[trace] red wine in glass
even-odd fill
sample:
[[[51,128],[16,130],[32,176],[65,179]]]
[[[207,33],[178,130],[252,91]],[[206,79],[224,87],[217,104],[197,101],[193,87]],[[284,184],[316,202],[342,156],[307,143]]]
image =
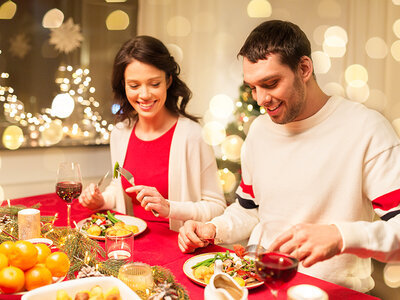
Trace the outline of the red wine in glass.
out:
[[[298,263],[297,259],[288,255],[282,253],[272,252],[259,253],[255,262],[256,266],[256,271],[259,276],[269,288],[272,294],[277,298],[277,293],[279,289],[283,284],[288,282],[293,279],[297,272]]]
[[[61,199],[67,203],[67,224],[68,228],[71,228],[70,224],[71,204],[74,199],[78,198],[82,191],[82,179],[80,170],[80,166],[78,163],[68,162],[63,162],[59,164],[57,171],[56,188],[56,193]]]
[[[68,203],[72,203],[72,200],[78,198],[80,195],[82,191],[82,182],[64,181],[62,182],[58,182],[56,185],[56,192],[59,197],[63,200]]]

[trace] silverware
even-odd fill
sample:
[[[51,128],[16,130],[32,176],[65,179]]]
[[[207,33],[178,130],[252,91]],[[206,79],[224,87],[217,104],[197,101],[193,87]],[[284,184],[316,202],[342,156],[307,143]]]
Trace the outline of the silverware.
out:
[[[100,187],[108,175],[109,173],[109,171],[107,171],[107,173],[102,177],[100,179],[97,184],[97,187],[100,188]]]
[[[118,166],[118,168],[116,168],[116,170],[121,176],[125,177],[126,180],[134,186],[135,185],[134,180],[134,178],[132,174],[127,170],[122,167]],[[152,212],[154,216],[159,217],[159,213],[151,209],[151,213]]]

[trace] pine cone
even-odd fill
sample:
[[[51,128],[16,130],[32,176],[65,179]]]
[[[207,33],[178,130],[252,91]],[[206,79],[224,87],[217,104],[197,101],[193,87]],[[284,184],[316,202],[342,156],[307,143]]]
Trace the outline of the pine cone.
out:
[[[84,266],[86,267],[82,267],[80,271],[78,273],[77,278],[95,277],[102,277],[105,275],[101,273],[94,267],[88,266]]]
[[[173,287],[173,283],[167,283],[167,281],[163,282],[165,283],[161,283],[157,285],[158,286],[154,289],[154,293],[150,298],[149,296],[148,300],[162,300],[160,299],[169,300],[173,300],[178,299],[177,292]]]

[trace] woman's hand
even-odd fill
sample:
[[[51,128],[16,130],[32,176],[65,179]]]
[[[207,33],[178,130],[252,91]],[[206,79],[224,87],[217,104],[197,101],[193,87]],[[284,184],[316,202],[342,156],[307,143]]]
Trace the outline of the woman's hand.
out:
[[[151,187],[142,185],[136,185],[126,189],[126,193],[137,193],[136,198],[141,204],[142,207],[147,211],[153,210],[157,212],[161,217],[168,218],[170,211],[170,207],[169,203],[158,191],[155,187]]]
[[[102,194],[96,184],[92,183],[90,185],[83,190],[79,198],[79,203],[84,206],[87,207],[92,210],[96,210],[100,208],[104,205],[105,201],[102,195]]]

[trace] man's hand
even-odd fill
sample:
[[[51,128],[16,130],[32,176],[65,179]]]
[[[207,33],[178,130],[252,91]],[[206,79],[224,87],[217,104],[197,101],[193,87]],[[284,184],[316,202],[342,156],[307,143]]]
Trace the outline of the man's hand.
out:
[[[330,258],[340,253],[343,245],[342,237],[338,229],[335,225],[309,224],[299,224],[294,226],[276,238],[269,248],[270,251],[280,251],[296,257],[300,262],[301,260],[304,267],[309,267],[316,263]]]
[[[215,225],[211,224],[207,224],[200,222],[189,220],[179,229],[178,243],[180,250],[184,253],[188,253],[193,252],[196,248],[203,247],[207,246],[209,244],[209,240],[214,239],[216,233],[216,229]]]
[[[92,183],[88,186],[88,187],[84,189],[79,198],[79,203],[84,206],[87,207],[92,210],[96,210],[100,208],[104,205],[105,201],[99,189],[96,184]]]

